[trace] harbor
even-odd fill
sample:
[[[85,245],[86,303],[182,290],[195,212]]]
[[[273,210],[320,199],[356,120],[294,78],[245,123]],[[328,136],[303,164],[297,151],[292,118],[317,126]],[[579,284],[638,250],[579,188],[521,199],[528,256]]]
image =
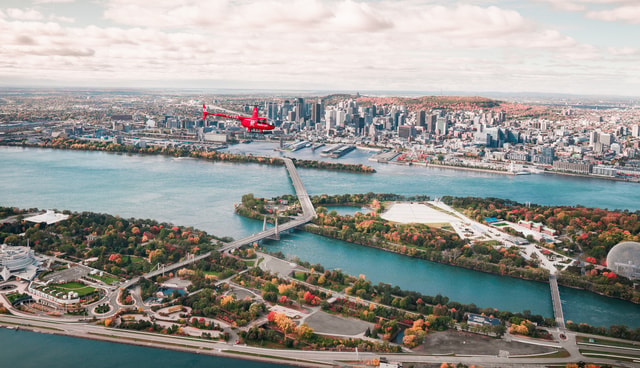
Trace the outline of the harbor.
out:
[[[330,148],[322,151],[320,154],[321,157],[340,158],[345,155],[356,149],[357,148],[353,145],[344,144],[340,145],[337,145]]]
[[[392,160],[396,158],[399,154],[397,151],[393,150],[386,150],[372,156],[368,159],[370,162],[387,163]]]

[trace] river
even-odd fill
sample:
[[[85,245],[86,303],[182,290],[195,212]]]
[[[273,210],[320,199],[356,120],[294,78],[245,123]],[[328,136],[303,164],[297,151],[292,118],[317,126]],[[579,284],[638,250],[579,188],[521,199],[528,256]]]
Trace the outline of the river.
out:
[[[1,360],[6,363],[7,367],[20,368],[44,367],[51,368],[85,367],[98,368],[128,367],[145,368],[155,368],[168,366],[186,368],[216,367],[253,368],[289,368],[290,366],[221,357],[168,350],[71,337],[49,334],[36,333],[28,331],[19,331],[0,328],[0,346],[3,346]]]
[[[250,192],[259,197],[270,197],[294,192],[284,168],[247,164],[213,163],[184,158],[157,156],[119,155],[100,152],[65,151],[0,147],[0,159],[3,164],[3,175],[0,181],[0,206],[51,208],[110,213],[126,217],[150,218],[182,225],[191,225],[218,236],[242,237],[261,230],[262,223],[237,216],[233,211],[233,204],[240,201],[242,195]],[[450,195],[494,196],[536,203],[571,205],[579,204],[609,208],[630,208],[640,205],[640,191],[636,184],[549,175],[512,176],[430,168],[375,164],[376,174],[366,175],[305,169],[299,173],[310,194],[382,192],[403,194]],[[305,233],[295,233],[267,247],[330,268],[339,268],[351,274],[364,274],[374,282],[386,282],[430,295],[439,293],[459,302],[515,311],[529,310],[534,313],[552,316],[549,285],[467,270],[420,260]],[[631,327],[640,327],[640,307],[631,303],[611,299],[585,292],[561,288],[565,317],[569,320],[597,325],[626,324]],[[366,162],[367,152],[357,150],[345,157],[344,162]],[[248,148],[267,151],[265,143],[232,146],[232,149]],[[294,153],[301,158],[315,154],[306,149]]]

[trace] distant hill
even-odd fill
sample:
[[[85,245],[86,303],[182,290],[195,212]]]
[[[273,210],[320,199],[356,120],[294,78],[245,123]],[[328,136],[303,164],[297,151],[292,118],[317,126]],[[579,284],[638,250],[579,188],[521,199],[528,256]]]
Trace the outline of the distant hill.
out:
[[[424,96],[415,98],[403,97],[361,97],[357,98],[358,103],[364,106],[377,105],[405,105],[411,111],[438,109],[445,109],[450,111],[465,110],[505,111],[509,117],[538,117],[546,115],[550,112],[548,108],[541,106],[535,106],[509,102],[505,102],[488,98],[475,96],[471,97],[467,96]]]

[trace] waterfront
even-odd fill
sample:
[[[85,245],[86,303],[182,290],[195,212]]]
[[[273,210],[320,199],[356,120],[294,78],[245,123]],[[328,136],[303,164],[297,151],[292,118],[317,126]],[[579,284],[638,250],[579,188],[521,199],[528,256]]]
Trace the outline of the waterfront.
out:
[[[241,144],[229,147],[228,151],[235,153],[251,153],[256,155],[287,156],[303,159],[322,160],[362,164],[372,166],[378,173],[371,175],[348,174],[337,172],[299,169],[300,175],[311,195],[324,193],[333,194],[375,192],[380,193],[394,193],[408,195],[426,194],[432,197],[445,195],[458,196],[496,197],[514,200],[522,203],[527,202],[546,205],[580,205],[611,209],[627,209],[633,211],[640,210],[640,187],[637,183],[621,182],[604,179],[569,176],[548,173],[542,174],[512,176],[501,173],[477,172],[435,167],[411,166],[370,162],[367,160],[374,152],[358,149],[338,160],[334,160],[320,157],[319,150],[304,149],[294,152],[278,152],[273,150],[275,143],[256,142],[249,144]]]
[[[264,367],[269,368],[283,368],[291,366],[235,359],[146,347],[48,334],[38,333],[27,331],[19,331],[0,328],[0,344],[3,348],[2,361],[11,363],[11,367],[20,368],[37,367],[60,368],[86,366],[94,368],[128,367],[147,368],[155,368],[163,366],[188,367],[194,368],[215,366],[219,367],[252,368]]]
[[[192,225],[218,236],[242,237],[260,230],[263,223],[235,216],[232,205],[240,200],[242,195],[251,192],[258,197],[269,197],[294,192],[284,168],[247,164],[212,163],[190,159],[179,159],[161,156],[131,156],[91,152],[43,150],[0,147],[0,157],[5,168],[3,179],[0,183],[0,204],[6,206],[52,208],[111,213],[127,217],[151,218],[183,225]],[[310,262],[340,268],[349,273],[364,274],[375,282],[382,281],[432,295],[439,293],[457,301],[517,311],[527,310],[551,316],[551,304],[548,285],[496,276],[428,262],[304,233],[297,233],[282,242],[268,247]],[[615,208],[620,200],[628,206],[638,206],[640,193],[633,184],[590,179],[533,175],[516,177],[441,169],[430,169],[391,165],[377,165],[378,174],[364,175],[312,170],[300,170],[301,177],[310,194],[332,193],[389,192],[402,194],[499,196],[524,202],[542,198],[549,204],[578,204],[583,197],[579,194],[594,186],[600,193],[583,199],[602,202],[604,207]],[[562,294],[567,319],[597,325],[626,324],[632,327],[640,327],[640,315],[637,305],[598,296],[587,292],[563,289]],[[365,152],[355,151],[351,155],[367,156]]]

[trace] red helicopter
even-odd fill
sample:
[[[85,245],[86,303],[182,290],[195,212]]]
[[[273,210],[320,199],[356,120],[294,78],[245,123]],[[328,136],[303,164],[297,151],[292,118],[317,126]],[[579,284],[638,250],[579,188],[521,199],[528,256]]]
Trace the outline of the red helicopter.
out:
[[[261,133],[266,130],[273,130],[276,126],[269,124],[267,118],[262,117],[258,117],[258,111],[257,107],[254,107],[252,117],[247,117],[243,116],[226,114],[214,113],[208,112],[206,107],[203,103],[203,120],[206,120],[207,115],[211,115],[216,116],[239,120],[241,122],[242,126],[247,128],[247,132],[252,132],[254,129]]]

